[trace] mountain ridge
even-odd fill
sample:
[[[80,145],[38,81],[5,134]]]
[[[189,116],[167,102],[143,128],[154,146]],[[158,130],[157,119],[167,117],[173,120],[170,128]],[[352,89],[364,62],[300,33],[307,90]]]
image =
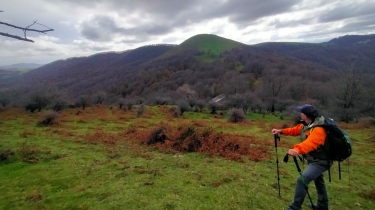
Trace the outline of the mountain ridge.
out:
[[[38,68],[44,65],[44,64],[28,63],[14,63],[16,64],[6,65],[0,66],[0,69],[7,70],[18,69],[22,68],[23,69],[33,69]]]
[[[178,45],[150,45],[120,52],[107,52],[95,54],[85,57],[76,57],[55,61],[20,75],[0,77],[0,94],[13,93],[22,99],[33,93],[50,91],[63,92],[71,98],[77,98],[83,95],[91,95],[103,91],[112,97],[112,102],[116,96],[129,98],[142,97],[150,99],[157,97],[169,97],[178,98],[181,87],[186,84],[196,93],[196,97],[204,99],[214,97],[220,94],[243,94],[247,91],[253,91],[262,96],[265,104],[268,100],[262,89],[267,81],[273,81],[270,76],[274,74],[278,75],[286,81],[285,90],[289,88],[293,93],[284,92],[284,97],[299,100],[309,97],[313,98],[319,97],[305,89],[299,90],[302,81],[307,84],[313,84],[317,83],[329,86],[329,81],[336,79],[336,75],[341,74],[353,67],[358,68],[366,74],[374,74],[375,53],[372,47],[372,41],[362,41],[371,38],[358,36],[350,37],[339,38],[329,43],[298,43],[294,42],[282,43],[264,43],[253,45],[248,45],[218,36],[210,34],[202,34],[191,37]],[[322,103],[327,99],[321,99]]]

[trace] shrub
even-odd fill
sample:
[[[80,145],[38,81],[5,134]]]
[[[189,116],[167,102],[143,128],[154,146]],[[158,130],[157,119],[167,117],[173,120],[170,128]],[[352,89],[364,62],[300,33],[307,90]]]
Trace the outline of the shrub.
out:
[[[42,152],[41,151],[38,147],[29,145],[25,142],[23,143],[22,143],[21,147],[17,152],[20,157],[21,157],[24,162],[32,163],[36,163],[40,160],[41,156],[40,158]]]
[[[375,118],[371,118],[370,121],[371,124],[374,125],[375,125]]]
[[[170,114],[171,113],[173,117],[178,118],[180,116],[180,112],[178,108],[179,107],[173,106],[169,109]]]
[[[362,118],[358,120],[359,123],[366,124],[368,126],[375,125],[375,118],[371,117],[364,117],[366,118]]]
[[[179,110],[181,116],[185,111],[189,111],[191,107],[190,106],[188,102],[184,100],[181,100],[176,103],[176,104]]]
[[[182,141],[191,136],[195,133],[195,127],[191,126],[188,126],[185,130],[178,138],[178,140]]]
[[[31,96],[29,100],[25,106],[25,110],[28,111],[34,112],[34,111],[38,110],[39,113],[42,109],[43,109],[47,107],[47,106],[50,102],[49,98],[46,96],[42,94],[33,94],[35,95]]]
[[[210,113],[213,114],[217,114],[218,109],[219,111],[220,106],[215,102],[210,102],[208,106],[209,110],[210,108]]]
[[[164,143],[167,138],[166,132],[165,134],[166,128],[162,126],[157,128],[152,132],[151,132],[148,138],[147,143],[149,145],[159,143]]]
[[[105,92],[101,91],[97,92],[96,94],[94,94],[92,98],[93,98],[93,102],[96,104],[102,104],[105,99],[107,98],[107,94]]]
[[[126,102],[127,101],[123,98],[119,98],[117,102],[117,103],[119,107],[119,109],[122,109],[124,105]]]
[[[197,103],[198,102],[194,99],[191,98],[187,100],[188,103],[191,108],[193,108]]]
[[[202,100],[198,100],[196,103],[196,105],[199,109],[199,110],[201,113],[204,107],[205,109],[206,103]]]
[[[196,130],[194,126],[189,126],[180,134],[181,135],[177,138],[178,142],[175,146],[175,148],[183,151],[190,152],[197,152],[202,146],[204,138],[202,134],[199,130]]]
[[[137,97],[133,99],[135,104],[140,105],[140,104],[144,104],[146,100],[144,98],[140,97]]]
[[[167,105],[171,103],[171,99],[168,97],[156,97],[153,102],[154,104],[159,105]]]
[[[0,161],[6,161],[10,156],[14,155],[14,152],[8,149],[6,150],[0,150]]]
[[[89,104],[89,100],[90,100],[88,96],[84,95],[83,95],[79,97],[75,104],[76,107],[81,107],[83,111]]]
[[[66,108],[68,103],[66,101],[62,100],[56,100],[53,104],[51,108],[56,112],[60,111]]]
[[[139,117],[144,113],[145,109],[146,109],[144,105],[143,104],[139,106],[137,112],[137,117]]]
[[[57,122],[56,121],[56,120],[59,116],[60,115],[56,112],[50,112],[48,113],[47,113],[43,115],[41,120],[38,122],[38,126],[49,126]]]
[[[131,110],[133,106],[135,103],[135,101],[131,100],[127,100],[125,104],[128,110]]]
[[[197,127],[194,125],[183,124],[173,128],[167,125],[161,125],[149,134],[148,138],[143,138],[142,134],[142,141],[146,140],[148,145],[159,143],[156,147],[162,148],[168,151],[172,151],[173,153],[180,152],[199,152],[211,155],[219,155],[226,158],[237,161],[244,161],[243,157],[248,157],[250,160],[259,161],[269,157],[269,152],[267,148],[272,144],[270,142],[258,140],[256,137],[250,136],[251,137],[241,135],[225,134],[221,132],[216,132],[210,127]]]
[[[244,122],[246,120],[246,116],[243,110],[241,109],[232,109],[230,114],[229,119],[228,121],[231,122],[235,123],[240,122]]]
[[[30,104],[30,103],[26,105],[25,108],[26,111],[29,111],[33,113],[36,109],[37,111],[37,106],[34,104]]]
[[[10,103],[10,99],[6,98],[0,98],[0,107],[6,108]]]

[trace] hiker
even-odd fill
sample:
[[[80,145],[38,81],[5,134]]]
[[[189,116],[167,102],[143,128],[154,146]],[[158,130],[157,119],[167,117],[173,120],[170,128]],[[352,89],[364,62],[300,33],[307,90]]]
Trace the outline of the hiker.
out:
[[[328,198],[325,184],[323,176],[323,172],[328,170],[331,165],[332,165],[333,161],[329,160],[326,153],[322,147],[324,145],[326,137],[326,131],[321,127],[316,127],[314,126],[324,124],[324,117],[320,116],[316,108],[310,104],[306,104],[296,108],[304,122],[291,128],[279,129],[272,129],[272,134],[280,134],[288,136],[300,136],[301,140],[301,143],[295,145],[290,149],[288,151],[288,155],[295,157],[300,154],[307,160],[308,166],[297,180],[294,198],[291,204],[286,210],[298,210],[302,208],[302,205],[307,193],[307,187],[311,181],[314,181],[318,197],[317,203],[312,206],[309,203],[309,207],[315,209],[328,209]]]

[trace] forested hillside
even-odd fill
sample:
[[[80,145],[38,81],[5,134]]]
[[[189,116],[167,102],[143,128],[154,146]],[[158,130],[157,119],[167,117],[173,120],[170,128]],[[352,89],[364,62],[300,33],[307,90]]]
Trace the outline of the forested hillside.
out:
[[[105,89],[114,83],[118,82],[122,79],[135,75],[134,69],[136,69],[142,64],[165,53],[174,47],[173,45],[157,45],[153,46],[146,46],[123,52],[112,52],[96,54],[88,57],[76,57],[63,60],[59,60],[43,66],[24,75],[21,79],[22,83],[35,89],[40,89],[46,87],[53,87],[59,90],[64,90],[75,97],[84,94]]]
[[[254,45],[262,49],[267,49],[287,55],[299,58],[303,60],[315,62],[323,65],[329,68],[340,70],[349,70],[353,67],[364,73],[368,73],[375,74],[375,64],[374,60],[375,50],[375,35],[364,35],[362,36],[356,35],[346,36],[333,39],[328,42],[316,44],[306,43],[265,43]]]
[[[46,100],[42,107],[52,107],[56,104],[80,106],[102,103],[113,104],[136,103],[159,104],[175,104],[191,108],[198,104],[213,105],[208,103],[211,98],[223,94],[227,97],[220,105],[219,109],[234,107],[261,112],[288,112],[289,107],[302,103],[309,102],[321,107],[331,115],[347,121],[366,115],[374,115],[374,97],[372,93],[375,89],[373,83],[375,64],[374,35],[362,36],[345,36],[321,44],[301,43],[266,43],[250,46],[214,35],[197,35],[178,45],[161,45],[147,46],[123,52],[112,52],[97,54],[90,56],[56,61],[19,76],[0,80],[1,100],[4,106],[26,106],[34,101]]]

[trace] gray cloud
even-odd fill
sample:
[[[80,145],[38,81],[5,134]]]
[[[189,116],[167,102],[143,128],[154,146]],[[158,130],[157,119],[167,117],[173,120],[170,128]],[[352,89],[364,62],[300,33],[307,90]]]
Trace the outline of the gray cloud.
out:
[[[358,34],[375,30],[375,15],[370,16],[374,19],[366,20],[360,20],[345,24],[344,26],[338,29],[333,31],[333,32],[338,33],[353,33]]]
[[[165,38],[161,41],[164,43],[168,43],[166,44],[173,43],[177,43],[175,42],[179,40],[179,38],[177,37],[168,37],[166,38]]]
[[[369,30],[373,30],[373,26],[375,23],[374,13],[375,9],[375,2],[370,2],[359,4],[356,1],[348,4],[344,4],[338,5],[334,8],[330,9],[322,7],[322,11],[317,13],[315,17],[305,17],[300,19],[290,20],[286,21],[281,19],[276,19],[267,25],[272,26],[276,29],[289,27],[294,28],[303,25],[307,25],[314,26],[319,29],[305,35],[304,34],[304,38],[310,37],[327,35],[333,33],[345,33],[350,32],[359,33],[364,32]],[[344,25],[341,28],[331,29],[325,25],[319,28],[318,24],[328,24],[337,21],[343,21]],[[349,1],[344,1],[342,2],[346,3]]]
[[[196,0],[183,1],[169,0],[136,0],[138,1],[130,0],[89,0],[91,1],[83,0],[63,0],[58,3],[68,3],[81,6],[83,7],[100,8],[104,6],[112,10],[115,10],[122,14],[133,13],[142,13],[146,15],[157,16],[163,17],[167,19],[171,17],[176,17],[184,11],[189,11],[197,5],[201,5],[202,1]]]
[[[347,21],[346,22],[342,27],[329,29],[324,25],[319,26],[314,28],[314,30],[308,33],[301,34],[298,38],[310,39],[315,37],[319,37],[326,36],[333,38],[341,34],[361,34],[370,32],[375,30],[375,14],[373,15],[369,15],[360,17],[353,20]]]
[[[137,28],[139,29],[144,29],[145,33],[159,35],[165,34],[171,31],[172,28],[183,27],[189,24],[199,23],[214,18],[223,18],[228,17],[230,22],[240,27],[245,26],[260,18],[272,15],[283,13],[290,11],[292,7],[302,1],[300,0],[284,0],[272,1],[246,0],[236,0],[224,1],[212,0],[200,1],[196,0],[186,1],[164,0],[133,1],[127,0],[128,1],[116,0],[111,1],[97,0],[88,2],[83,0],[78,1],[74,0],[65,0],[68,2],[85,6],[97,6],[106,3],[106,5],[112,8],[115,8],[121,16],[125,16],[129,14],[141,14],[146,18],[153,19],[159,25],[153,26],[145,26]],[[135,31],[140,32],[140,30],[136,30]]]
[[[137,38],[124,39],[123,43],[135,43],[144,42],[150,39],[145,36],[161,35],[165,34],[173,30],[173,26],[163,25],[159,25],[150,23],[148,24],[141,24],[135,27],[126,28],[124,27],[119,27],[116,23],[114,18],[110,16],[99,15],[84,21],[78,26],[80,32],[82,36],[90,40],[99,42],[112,41],[114,37],[121,35],[125,37],[129,37],[137,36]]]
[[[276,29],[290,27],[294,27],[302,25],[308,25],[313,23],[315,18],[306,18],[298,20],[285,21],[279,20],[281,19],[276,19],[269,24],[269,26],[274,26]]]
[[[325,11],[319,15],[319,22],[324,22],[322,23],[347,19],[350,18],[357,17],[365,15],[374,14],[375,8],[375,3],[374,1],[370,1],[365,3],[359,4],[355,1],[348,4],[343,4],[331,9]]]
[[[32,2],[19,0],[3,1],[0,9],[6,11],[0,14],[0,20],[22,26],[26,26],[35,20],[56,30],[46,34],[57,39],[40,38],[38,34],[30,33],[29,37],[35,38],[35,44],[23,43],[22,48],[18,40],[0,36],[0,62],[9,62],[17,57],[18,61],[22,55],[25,62],[29,62],[30,55],[34,55],[35,59],[45,55],[42,51],[55,50],[54,58],[58,56],[65,57],[93,53],[100,51],[124,50],[156,42],[167,42],[180,43],[196,33],[211,33],[245,43],[256,43],[273,40],[294,41],[300,41],[323,40],[347,34],[375,33],[374,20],[375,0],[318,0],[314,1],[308,0],[206,0],[104,0],[33,0]],[[0,32],[17,32],[9,27],[4,28],[0,24]],[[293,34],[285,34],[282,28],[289,28],[293,30]],[[23,52],[28,52],[24,56]]]
[[[113,18],[109,16],[96,16],[88,20],[83,21],[79,27],[82,36],[90,40],[97,41],[110,41],[114,35],[118,34],[116,33],[121,33],[123,29],[119,28],[116,24]]]
[[[132,38],[122,39],[120,42],[120,43],[131,44],[133,45],[134,44],[145,42],[150,40],[148,36],[137,36],[136,38]]]
[[[231,22],[239,26],[245,26],[260,18],[284,13],[292,10],[291,8],[295,5],[301,1],[299,0],[289,0],[267,1],[260,1],[254,0],[250,1],[242,0],[237,0],[233,1],[227,1],[225,5],[224,5],[218,10],[219,14],[221,13],[225,14],[226,12],[230,18]]]

